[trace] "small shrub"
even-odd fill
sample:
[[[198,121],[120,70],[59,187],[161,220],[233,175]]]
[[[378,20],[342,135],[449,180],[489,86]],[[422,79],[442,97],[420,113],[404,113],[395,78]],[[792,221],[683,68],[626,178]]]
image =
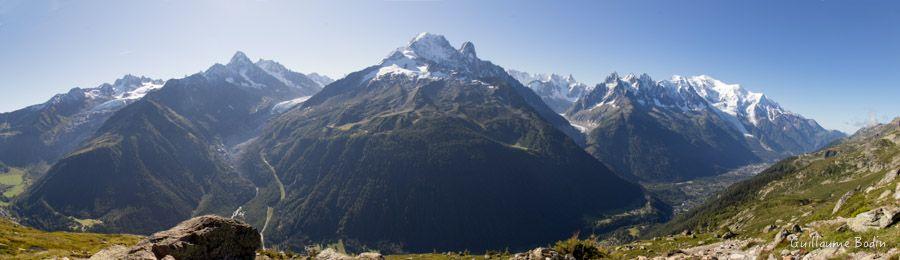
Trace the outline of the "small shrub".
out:
[[[591,237],[583,240],[579,238],[577,233],[567,240],[557,242],[553,247],[553,249],[562,254],[570,255],[580,260],[585,259],[599,259],[604,257],[605,255],[600,249],[595,237]]]

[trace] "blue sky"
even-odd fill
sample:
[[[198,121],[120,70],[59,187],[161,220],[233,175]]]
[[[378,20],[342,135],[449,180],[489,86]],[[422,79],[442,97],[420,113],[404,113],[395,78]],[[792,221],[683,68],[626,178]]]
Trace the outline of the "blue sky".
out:
[[[237,49],[245,52],[252,58],[274,59],[297,71],[322,73],[337,77],[373,64],[417,34],[426,31],[445,35],[455,46],[464,41],[473,41],[480,56],[504,67],[533,72],[573,73],[576,79],[593,85],[615,70],[621,73],[646,73],[660,80],[674,75],[708,75],[764,93],[788,109],[814,119],[829,128],[851,132],[872,119],[884,121],[900,113],[900,1],[692,1],[423,1],[409,0],[387,1],[74,1],[0,0],[0,111],[9,111],[44,101],[54,94],[75,87],[92,87],[129,73],[159,78],[177,78],[203,70],[216,62],[225,63]]]

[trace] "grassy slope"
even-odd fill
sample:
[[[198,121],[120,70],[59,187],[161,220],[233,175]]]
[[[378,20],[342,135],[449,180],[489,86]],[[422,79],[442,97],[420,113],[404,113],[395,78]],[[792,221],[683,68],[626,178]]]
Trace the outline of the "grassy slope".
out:
[[[824,237],[819,241],[852,241],[856,237],[862,237],[863,241],[871,240],[873,236],[889,245],[875,249],[851,247],[849,251],[876,251],[883,252],[900,245],[900,228],[896,225],[884,229],[859,233],[851,231],[837,231],[840,224],[828,224],[823,222],[841,217],[850,219],[860,213],[883,206],[898,206],[898,201],[892,199],[900,177],[885,185],[876,185],[888,173],[897,171],[900,164],[900,129],[895,126],[887,126],[818,152],[783,160],[752,179],[734,185],[713,200],[662,227],[648,237],[660,236],[655,239],[636,242],[616,252],[617,257],[664,254],[676,249],[723,241],[713,235],[729,230],[739,234],[737,238],[771,242],[778,229],[764,233],[763,228],[769,225],[783,226],[789,223],[795,223],[802,226],[817,221],[822,224],[806,229],[800,241],[810,241],[809,232],[814,230]],[[851,190],[857,190],[833,215],[832,212],[840,197]],[[693,237],[674,235],[684,230],[691,230],[700,234]],[[827,150],[838,151],[838,156],[828,157],[824,156]],[[772,252],[779,252],[788,247],[788,243],[782,243]],[[816,248],[806,247],[810,251]]]
[[[9,172],[4,173],[0,173],[0,185],[7,186],[12,186],[2,192],[2,196],[7,199],[11,199],[19,194],[23,191],[26,184],[24,176],[25,176],[25,171],[21,169],[17,168],[9,168]],[[0,206],[4,205],[7,203],[0,200]]]
[[[131,235],[119,235],[84,233],[56,232],[46,232],[17,225],[6,220],[0,220],[0,259],[44,259],[56,257],[88,257],[102,249],[116,244],[129,246],[137,243],[140,237]]]

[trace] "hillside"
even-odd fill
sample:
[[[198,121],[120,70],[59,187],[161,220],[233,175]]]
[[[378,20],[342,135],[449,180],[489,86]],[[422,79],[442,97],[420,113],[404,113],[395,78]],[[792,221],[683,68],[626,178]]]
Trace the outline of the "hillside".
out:
[[[761,255],[790,255],[801,257],[808,254],[812,257],[860,257],[864,254],[884,253],[890,251],[896,254],[900,239],[900,228],[896,223],[900,218],[900,147],[900,117],[890,123],[863,129],[847,139],[819,151],[782,160],[755,177],[732,186],[712,200],[664,225],[645,237],[662,236],[666,238],[637,242],[620,248],[620,255],[653,255],[670,253],[679,248],[688,253],[697,244],[714,244],[709,250],[721,246],[736,246],[728,250],[712,250],[726,254]],[[848,241],[848,246],[830,249],[822,247],[823,243],[843,243]],[[863,242],[879,241],[872,247],[856,247],[857,237]]]
[[[22,226],[4,219],[0,219],[0,259],[47,259],[59,257],[86,258],[103,249],[115,245],[132,245],[138,242],[140,236],[128,235],[61,232],[46,232]]]

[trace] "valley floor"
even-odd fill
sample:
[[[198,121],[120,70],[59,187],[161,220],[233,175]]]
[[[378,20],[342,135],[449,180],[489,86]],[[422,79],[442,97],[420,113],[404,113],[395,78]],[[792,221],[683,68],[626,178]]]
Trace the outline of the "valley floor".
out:
[[[733,184],[747,179],[754,176],[771,165],[770,163],[761,163],[744,166],[727,172],[720,175],[701,178],[688,181],[673,183],[641,183],[645,188],[668,204],[672,206],[674,215],[679,215],[690,210],[700,205],[709,198]]]

